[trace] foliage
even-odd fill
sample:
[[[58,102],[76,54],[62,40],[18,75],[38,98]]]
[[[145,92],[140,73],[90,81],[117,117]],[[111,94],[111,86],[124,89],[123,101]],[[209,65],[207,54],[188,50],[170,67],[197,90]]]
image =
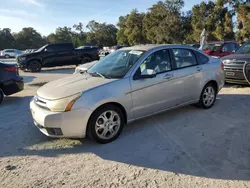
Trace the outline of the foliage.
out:
[[[250,0],[214,0],[204,1],[199,4],[193,6],[191,11],[181,12],[184,5],[184,0],[164,0],[154,4],[145,12],[139,12],[135,9],[128,14],[119,17],[117,27],[115,25],[106,23],[100,23],[93,20],[89,22],[86,26],[81,23],[75,24],[71,27],[59,27],[52,33],[47,36],[42,36],[33,28],[29,27],[23,28],[19,33],[11,33],[11,30],[7,28],[0,29],[0,50],[8,48],[16,48],[21,49],[38,48],[45,44],[50,43],[72,42],[76,47],[84,45],[111,46],[118,44],[125,45],[132,45],[150,43],[198,43],[200,40],[200,35],[203,29],[206,28],[207,38],[208,41],[215,40],[232,40],[235,38],[240,41],[248,40],[250,37]],[[238,29],[235,35],[234,24]]]
[[[125,35],[127,39],[129,44],[131,45],[142,44],[146,43],[146,38],[145,33],[143,29],[143,21],[145,14],[143,13],[139,13],[138,10],[135,9],[131,11],[131,12],[127,17],[125,24],[124,35]]]
[[[151,7],[145,17],[144,21],[144,25],[146,33],[147,39],[151,41],[153,43],[180,43],[182,38],[180,34],[181,30],[181,20],[180,11],[184,3],[182,0],[176,0],[170,1],[168,0],[164,2],[160,1],[156,4]]]

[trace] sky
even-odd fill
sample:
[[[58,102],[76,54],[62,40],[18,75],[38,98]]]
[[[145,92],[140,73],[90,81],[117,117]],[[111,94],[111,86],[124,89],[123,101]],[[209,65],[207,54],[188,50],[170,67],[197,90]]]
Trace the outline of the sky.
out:
[[[24,27],[34,27],[37,31],[43,35],[47,35],[55,31],[56,28],[66,26],[71,27],[75,24],[82,22],[85,26],[89,21],[94,20],[98,22],[105,22],[115,24],[117,23],[119,16],[128,14],[132,9],[137,8],[139,12],[144,12],[154,4],[158,1],[156,0],[0,0],[0,28],[10,28],[12,32],[16,32],[20,31]],[[192,6],[201,2],[201,0],[185,0],[185,6],[182,11],[191,10]]]

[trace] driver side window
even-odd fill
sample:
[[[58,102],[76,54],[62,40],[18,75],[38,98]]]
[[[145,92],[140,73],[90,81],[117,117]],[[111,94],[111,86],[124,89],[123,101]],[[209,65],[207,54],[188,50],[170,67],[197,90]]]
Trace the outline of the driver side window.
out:
[[[140,68],[141,75],[156,74],[158,74],[163,72],[170,71],[171,70],[171,66],[170,57],[168,50],[164,49],[156,52],[150,55],[144,60],[142,64],[141,63],[139,70]]]

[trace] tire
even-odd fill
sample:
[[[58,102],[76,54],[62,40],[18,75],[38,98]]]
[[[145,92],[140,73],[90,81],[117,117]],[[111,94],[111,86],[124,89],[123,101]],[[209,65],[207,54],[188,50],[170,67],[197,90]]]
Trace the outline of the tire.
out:
[[[124,117],[122,112],[119,107],[118,107],[114,105],[107,105],[103,107],[94,112],[89,121],[87,131],[87,135],[93,140],[99,143],[104,144],[111,142],[118,138],[122,131],[125,123]],[[111,117],[111,113],[113,113],[113,118]]]
[[[6,54],[5,57],[7,59],[11,58],[10,57],[10,55]]]
[[[4,99],[4,94],[1,88],[0,89],[0,105],[1,105]]]
[[[37,72],[41,71],[42,66],[40,62],[35,60],[33,62],[32,60],[29,64],[27,69],[31,72]]]
[[[200,99],[198,103],[198,106],[202,108],[207,109],[211,108],[214,104],[216,100],[217,92],[216,86],[214,84],[210,83],[208,83],[203,89],[201,94]]]
[[[84,57],[83,59],[82,57],[81,64],[84,64],[92,61],[93,60],[89,57]]]

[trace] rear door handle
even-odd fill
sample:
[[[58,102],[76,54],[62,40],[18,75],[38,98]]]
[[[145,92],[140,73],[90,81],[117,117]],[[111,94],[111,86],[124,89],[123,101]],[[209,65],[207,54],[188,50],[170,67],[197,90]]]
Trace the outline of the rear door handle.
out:
[[[196,70],[199,71],[203,70],[203,68],[201,67],[197,67]]]
[[[173,78],[173,74],[166,74],[164,77],[164,79],[169,79]]]

